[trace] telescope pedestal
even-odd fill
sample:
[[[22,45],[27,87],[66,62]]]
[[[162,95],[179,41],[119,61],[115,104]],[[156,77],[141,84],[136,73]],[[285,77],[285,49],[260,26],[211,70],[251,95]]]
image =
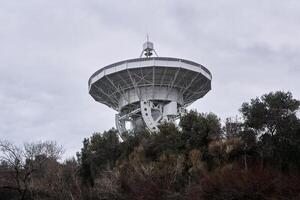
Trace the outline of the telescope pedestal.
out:
[[[155,102],[151,100],[142,100],[138,103],[140,107],[128,113],[121,116],[118,113],[116,116],[116,126],[120,134],[120,135],[127,130],[126,126],[126,122],[130,122],[134,130],[138,130],[146,127],[149,131],[153,132],[158,131],[158,125],[164,122],[170,122],[180,117],[179,116],[186,110],[181,107],[178,108],[177,102],[170,101],[172,102],[165,101]]]

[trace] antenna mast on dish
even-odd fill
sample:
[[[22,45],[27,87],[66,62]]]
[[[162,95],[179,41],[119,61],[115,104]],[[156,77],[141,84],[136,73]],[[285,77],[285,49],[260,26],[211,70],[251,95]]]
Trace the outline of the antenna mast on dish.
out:
[[[153,43],[149,41],[149,37],[147,33],[147,41],[143,44],[143,48],[142,52],[140,56],[140,59],[143,55],[147,58],[152,56],[153,55],[153,51],[157,57],[158,57],[158,56],[154,48],[154,44]]]

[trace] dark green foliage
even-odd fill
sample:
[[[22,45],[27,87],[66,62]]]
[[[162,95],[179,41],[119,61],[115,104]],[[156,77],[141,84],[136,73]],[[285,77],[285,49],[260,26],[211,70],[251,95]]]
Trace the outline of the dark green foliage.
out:
[[[166,123],[161,125],[160,124],[159,129],[161,131],[152,134],[150,138],[145,143],[144,147],[145,145],[146,156],[152,160],[157,160],[161,154],[166,153],[177,153],[181,152],[184,148],[185,143],[182,139],[182,135],[181,133],[175,125],[171,123],[171,124]]]
[[[262,131],[266,134],[273,135],[277,133],[285,134],[283,132],[291,131],[295,131],[299,125],[299,119],[297,119],[296,113],[299,109],[300,101],[293,99],[291,92],[279,92],[271,93],[264,95],[260,98],[252,99],[250,103],[243,103],[242,107],[240,110],[245,120],[245,126],[253,129],[257,131],[257,134],[262,133]]]
[[[257,150],[260,154],[263,162],[276,162],[278,166],[283,170],[288,171],[292,168],[296,168],[300,169],[300,120],[297,118],[296,113],[299,109],[300,101],[293,99],[291,92],[283,92],[279,91],[274,93],[273,92],[264,95],[260,98],[252,99],[250,103],[244,103],[240,110],[244,118],[244,131],[242,131],[240,135],[245,141],[253,146],[255,137],[258,139],[257,144]]]
[[[222,133],[220,120],[215,114],[211,113],[207,114],[199,113],[195,111],[191,111],[186,115],[184,115],[181,119],[180,124],[179,124],[182,129],[182,138],[185,142],[187,146],[186,147],[186,148],[191,149],[198,148],[207,147],[210,141],[217,139],[222,137]]]
[[[114,167],[116,161],[120,154],[120,152],[118,148],[119,146],[119,139],[117,134],[117,130],[113,129],[110,130],[106,132],[106,131],[102,134],[95,134],[91,137],[90,142],[91,157],[95,162],[95,167],[101,169],[106,168],[110,168]]]
[[[107,168],[111,168],[115,166],[116,162],[119,157],[121,153],[119,147],[120,142],[117,133],[116,129],[110,129],[112,130],[106,131],[102,134],[98,133],[94,133],[90,139],[84,139],[83,143],[83,147],[80,153],[77,153],[78,161],[81,165],[80,171],[80,175],[83,177],[83,181],[87,184],[94,185],[94,180],[98,173]]]
[[[134,148],[136,147],[141,143],[145,143],[145,141],[151,137],[151,133],[146,130],[142,130],[142,131],[131,133],[125,133],[121,136],[124,140],[124,142],[120,143],[120,150],[121,154],[119,159],[126,159],[129,155],[129,154],[133,152]]]

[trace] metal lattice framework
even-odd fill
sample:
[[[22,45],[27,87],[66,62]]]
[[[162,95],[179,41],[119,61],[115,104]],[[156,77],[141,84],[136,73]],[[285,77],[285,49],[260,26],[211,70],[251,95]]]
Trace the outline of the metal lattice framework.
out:
[[[203,66],[194,62],[182,59],[166,57],[148,57],[126,60],[109,65],[99,70],[92,75],[89,80],[89,93],[95,100],[108,106],[117,111],[116,120],[116,125],[120,133],[126,132],[125,122],[131,122],[133,128],[138,129],[146,126],[150,131],[156,131],[158,124],[164,121],[171,121],[177,118],[184,112],[186,107],[198,99],[204,96],[211,88],[211,84],[212,74]]]

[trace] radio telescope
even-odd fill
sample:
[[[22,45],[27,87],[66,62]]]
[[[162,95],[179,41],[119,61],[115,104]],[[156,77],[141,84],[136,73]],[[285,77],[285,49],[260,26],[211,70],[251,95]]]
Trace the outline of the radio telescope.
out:
[[[118,112],[115,117],[115,123],[120,135],[125,131],[134,130],[138,130],[142,128],[146,128],[153,133],[158,130],[158,125],[163,122],[170,122],[177,119],[186,112],[186,107],[204,96],[211,88],[212,75],[208,69],[198,63],[183,59],[167,57],[158,57],[155,51],[153,43],[147,40],[144,44],[140,58],[125,60],[104,67],[95,72],[90,78],[88,83],[89,89],[89,94],[97,101],[104,104]],[[131,128],[126,127],[128,123],[131,124]]]

